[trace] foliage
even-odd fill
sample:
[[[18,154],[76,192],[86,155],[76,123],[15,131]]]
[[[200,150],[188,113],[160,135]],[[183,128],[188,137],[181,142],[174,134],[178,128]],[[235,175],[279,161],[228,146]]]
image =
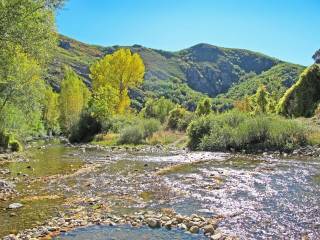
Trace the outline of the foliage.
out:
[[[56,46],[56,39],[54,17],[54,11],[56,7],[60,5],[64,1],[42,0],[2,0],[0,3],[0,43],[1,51],[11,51],[12,46],[20,47],[24,53],[38,62],[43,63],[48,60],[49,53],[52,53]]]
[[[78,123],[72,127],[70,136],[69,138],[70,142],[88,142],[92,141],[95,135],[101,131],[101,124],[97,121],[98,120],[90,115],[91,114],[86,113],[82,113],[81,117]]]
[[[170,100],[174,103],[178,104],[182,106],[190,111],[195,111],[197,104],[200,100],[206,96],[206,95],[196,91],[192,89],[185,83],[183,83],[174,79],[160,80],[156,78],[153,78],[143,82],[142,88],[145,98],[148,97],[157,99],[163,97]]]
[[[265,86],[261,85],[258,89],[255,95],[254,95],[252,99],[253,103],[254,112],[257,114],[262,113],[266,113],[268,112],[269,94]]]
[[[143,142],[144,138],[144,130],[142,126],[140,125],[132,125],[134,126],[130,126],[122,130],[118,141],[119,144],[133,144],[135,145],[140,144]]]
[[[44,81],[40,78],[41,72],[39,64],[33,59],[29,57],[18,48],[16,48],[14,52],[7,53],[1,52],[0,54],[2,58],[5,54],[7,63],[1,62],[2,67],[0,70],[0,131],[6,131],[20,136],[39,133],[42,128],[41,117],[41,103],[43,99],[43,94],[45,86]]]
[[[22,145],[18,140],[14,139],[9,142],[9,143],[11,151],[16,152],[22,151],[23,150],[23,146]]]
[[[60,116],[59,107],[59,96],[57,93],[53,92],[51,88],[47,87],[45,90],[43,106],[43,120],[45,128],[50,134],[53,133],[59,133],[60,129],[59,122],[59,114]]]
[[[140,119],[140,121],[133,123],[135,124],[130,125],[123,129],[120,133],[119,141],[117,141],[121,144],[140,144],[144,142],[148,137],[152,136],[153,133],[157,132],[160,128],[160,123],[158,120],[154,119]]]
[[[196,114],[199,116],[204,115],[208,115],[211,111],[212,107],[211,100],[208,98],[206,98],[202,100],[198,103],[196,111]]]
[[[229,149],[256,151],[262,149],[281,150],[288,151],[307,143],[307,130],[303,125],[296,121],[292,120],[288,120],[278,116],[260,114],[253,116],[247,113],[237,112],[236,110],[221,114],[204,116],[192,122],[188,129],[189,142],[188,144],[191,149],[198,150],[223,151]]]
[[[100,88],[110,87],[114,89],[118,96],[118,101],[116,109],[117,113],[122,113],[129,107],[130,103],[130,99],[128,96],[128,89],[136,86],[142,83],[145,71],[145,67],[141,58],[137,53],[132,54],[129,49],[120,49],[112,54],[107,55],[102,59],[98,61],[90,67],[93,88],[93,92],[99,91]]]
[[[171,111],[170,110],[169,116],[167,122],[167,128],[173,130],[185,131],[188,126],[193,119],[194,118],[194,114],[188,111],[180,106],[177,106],[176,108]]]
[[[66,68],[65,77],[61,85],[61,90],[59,102],[60,110],[60,125],[64,133],[70,134],[71,130],[73,126],[79,122],[82,111],[87,107],[88,100],[89,102],[90,93],[88,89],[75,73],[69,68]]]
[[[101,121],[105,121],[109,118],[116,113],[116,111],[117,105],[119,101],[119,97],[115,90],[115,89],[110,86],[106,86],[98,88],[95,92],[94,90],[94,92],[91,99],[89,103],[90,109],[90,111],[92,115],[93,116]]]
[[[148,118],[154,118],[160,120],[161,123],[164,123],[168,116],[170,111],[174,109],[176,105],[171,101],[162,97],[159,99],[149,99],[146,103],[144,108],[142,109],[141,114],[143,117]]]
[[[281,99],[277,108],[277,112],[286,116],[295,117],[303,116],[308,117],[313,115],[318,103],[320,100],[320,94],[319,96],[320,88],[320,65],[314,64],[306,69],[301,75],[297,83],[292,86],[285,94]]]
[[[303,66],[287,63],[281,63],[276,65],[270,69],[259,74],[250,74],[246,75],[240,79],[239,83],[233,85],[226,93],[221,95],[227,98],[230,98],[234,100],[240,100],[247,96],[254,95],[259,86],[263,85],[267,88],[270,93],[275,94],[276,100],[282,97],[286,90],[294,84],[298,79],[304,68]]]

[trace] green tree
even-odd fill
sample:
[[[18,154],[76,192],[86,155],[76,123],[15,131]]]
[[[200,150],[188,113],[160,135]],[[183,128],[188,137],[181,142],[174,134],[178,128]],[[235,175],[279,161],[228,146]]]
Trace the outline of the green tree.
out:
[[[78,122],[80,118],[82,111],[87,107],[90,96],[90,93],[88,89],[85,85],[77,75],[71,68],[66,68],[65,75],[64,79],[61,84],[61,89],[59,101],[60,111],[60,125],[64,133],[69,134],[71,130]]]
[[[207,115],[211,112],[212,106],[210,98],[205,98],[199,102],[197,106],[196,113],[199,116],[203,115]]]
[[[177,106],[173,102],[168,99],[162,97],[159,99],[148,99],[144,107],[141,112],[141,115],[146,118],[154,118],[160,120],[161,124],[162,122],[163,124],[169,115],[169,112],[175,108]]]
[[[93,93],[100,91],[99,88],[109,86],[115,89],[118,95],[118,103],[116,107],[117,113],[122,113],[129,107],[130,103],[130,99],[128,96],[128,89],[137,86],[142,83],[145,71],[145,67],[142,58],[136,53],[132,54],[129,49],[120,49],[113,53],[114,54],[107,55],[102,59],[92,65],[90,69],[93,87]]]
[[[50,135],[53,133],[58,133],[60,129],[59,122],[59,114],[60,116],[59,109],[59,95],[53,91],[51,87],[47,87],[45,90],[44,102],[43,113],[43,119],[45,127],[49,134]]]
[[[168,120],[167,122],[167,126],[169,129],[176,130],[178,128],[178,124],[179,120],[183,118],[186,112],[187,111],[183,108],[179,106],[169,112]]]
[[[10,63],[5,68],[0,70],[0,131],[12,132],[16,135],[24,135],[34,133],[42,130],[41,117],[41,103],[43,99],[43,93],[45,88],[45,84],[41,77],[41,68],[35,59],[33,59],[16,47],[16,51],[8,55],[8,59],[10,59]]]
[[[267,113],[268,111],[269,98],[269,94],[265,86],[263,85],[261,85],[258,89],[256,93],[253,98],[254,106],[254,112],[257,113]]]
[[[54,17],[55,9],[61,5],[64,2],[60,0],[0,0],[0,42],[1,52],[11,51],[12,46],[19,46],[24,53],[35,59],[40,63],[45,62],[56,47],[56,35]]]

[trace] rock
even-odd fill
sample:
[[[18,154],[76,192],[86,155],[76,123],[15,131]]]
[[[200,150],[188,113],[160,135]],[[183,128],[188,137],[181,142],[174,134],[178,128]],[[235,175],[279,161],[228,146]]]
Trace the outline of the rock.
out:
[[[177,216],[176,214],[176,219],[178,223],[182,223],[184,221],[184,217],[178,214]]]
[[[172,227],[172,223],[173,222],[170,221],[166,222],[164,226],[168,229],[171,229]]]
[[[223,235],[221,233],[217,233],[217,234],[212,235],[210,239],[213,240],[219,240],[223,238]]]
[[[199,233],[199,227],[197,226],[192,226],[189,230],[189,232],[195,234]]]
[[[147,223],[150,228],[157,228],[161,227],[161,224],[159,220],[154,218],[149,218],[148,220],[147,218]]]
[[[213,235],[215,231],[215,227],[213,225],[209,224],[210,225],[205,225],[203,228],[205,234],[208,233],[212,235],[212,233]]]
[[[22,207],[24,205],[20,203],[13,203],[11,204],[10,204],[8,208],[11,209],[17,209]]]

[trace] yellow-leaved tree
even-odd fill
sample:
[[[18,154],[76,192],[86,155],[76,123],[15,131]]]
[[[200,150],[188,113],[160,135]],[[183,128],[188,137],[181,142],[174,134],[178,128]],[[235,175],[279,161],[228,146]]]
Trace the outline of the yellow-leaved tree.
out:
[[[130,104],[130,99],[128,95],[128,89],[137,86],[142,83],[145,71],[145,67],[142,59],[138,53],[131,53],[130,49],[120,49],[111,54],[106,56],[92,65],[90,69],[93,89],[93,96],[99,94],[99,101],[111,106],[103,108],[106,109],[111,109],[114,105],[116,113],[124,113]],[[115,101],[112,102],[108,93],[117,96],[111,98]]]
[[[64,79],[61,84],[61,89],[59,102],[60,112],[60,125],[64,133],[70,133],[72,127],[76,125],[80,118],[82,112],[87,106],[90,96],[90,91],[82,81],[77,75],[71,68],[66,68],[65,75]]]

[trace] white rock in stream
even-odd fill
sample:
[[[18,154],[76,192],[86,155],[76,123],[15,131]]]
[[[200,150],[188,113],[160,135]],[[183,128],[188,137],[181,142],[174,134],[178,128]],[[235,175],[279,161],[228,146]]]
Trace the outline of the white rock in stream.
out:
[[[17,209],[22,207],[24,205],[20,203],[13,203],[11,204],[10,204],[8,208],[11,209]]]

